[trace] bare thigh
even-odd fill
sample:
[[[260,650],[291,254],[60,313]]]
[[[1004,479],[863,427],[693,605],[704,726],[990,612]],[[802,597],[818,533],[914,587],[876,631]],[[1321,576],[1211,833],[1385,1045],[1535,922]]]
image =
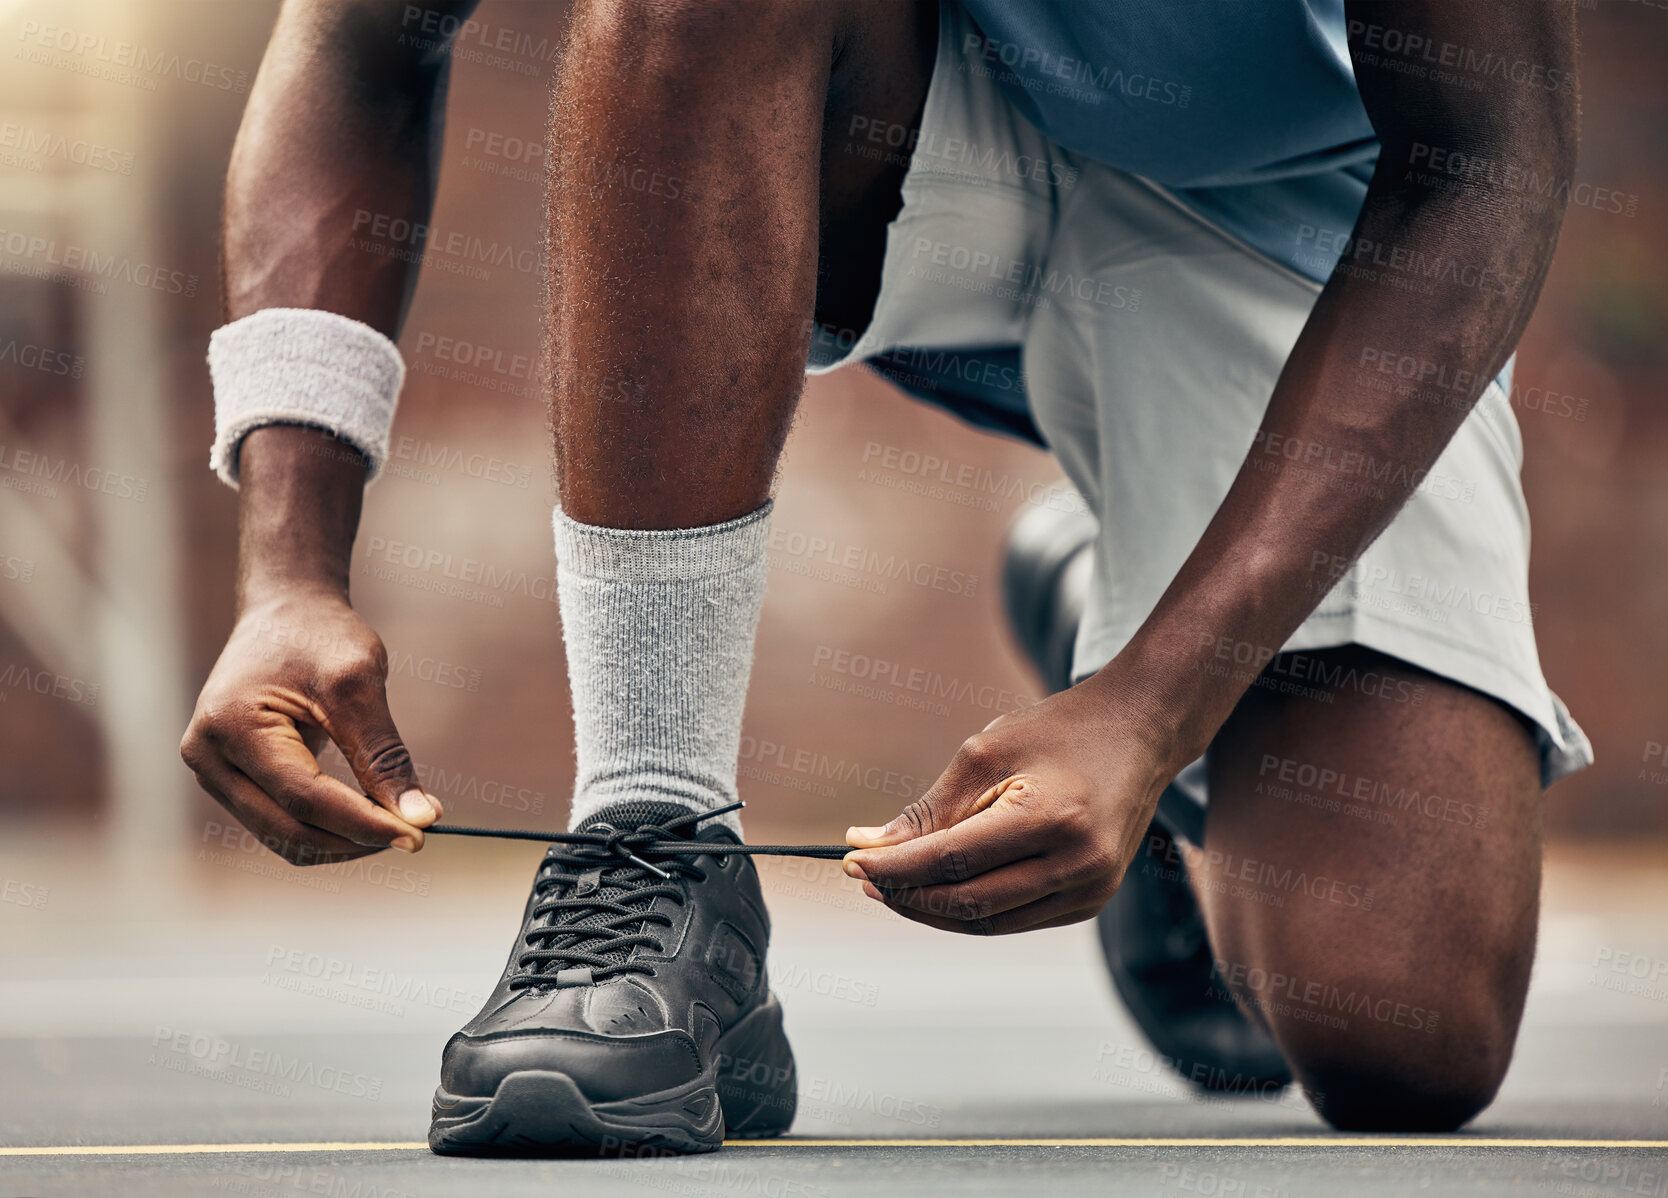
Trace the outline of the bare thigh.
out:
[[[938,0],[865,0],[852,6],[836,46],[822,146],[821,210],[816,317],[831,328],[861,332],[869,321],[879,289],[888,226],[901,208],[901,190],[937,57]]]

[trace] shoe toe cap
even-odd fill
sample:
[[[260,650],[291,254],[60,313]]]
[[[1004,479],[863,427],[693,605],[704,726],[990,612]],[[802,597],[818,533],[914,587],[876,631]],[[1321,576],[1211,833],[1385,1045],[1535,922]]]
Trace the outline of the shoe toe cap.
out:
[[[441,1086],[455,1096],[487,1097],[493,1095],[504,1078],[513,1073],[529,1071],[562,1073],[570,1078],[591,1102],[603,1102],[638,1097],[678,1087],[696,1079],[702,1072],[700,1052],[692,1038],[679,1031],[666,1031],[644,1036],[615,1037],[572,1032],[543,1031],[480,1037],[460,1033],[449,1042],[442,1057]]]

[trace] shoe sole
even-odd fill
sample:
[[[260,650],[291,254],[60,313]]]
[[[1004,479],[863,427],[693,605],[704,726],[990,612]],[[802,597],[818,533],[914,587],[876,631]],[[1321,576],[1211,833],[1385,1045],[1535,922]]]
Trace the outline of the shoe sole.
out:
[[[783,1028],[781,1008],[774,995],[720,1038],[708,1068],[701,1077],[674,1089],[627,1099],[592,1102],[566,1073],[540,1070],[517,1071],[504,1077],[490,1098],[451,1095],[442,1088],[435,1092],[429,1140],[431,1150],[439,1154],[527,1156],[632,1156],[712,1152],[721,1146],[727,1133],[738,1138],[763,1138],[784,1133],[792,1123],[798,1098],[794,1059]]]

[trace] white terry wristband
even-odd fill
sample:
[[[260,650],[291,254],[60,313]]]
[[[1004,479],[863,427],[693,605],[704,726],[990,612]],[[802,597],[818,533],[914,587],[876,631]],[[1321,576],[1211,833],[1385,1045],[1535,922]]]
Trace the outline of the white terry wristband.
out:
[[[393,340],[367,325],[335,313],[312,309],[267,308],[219,328],[211,335],[208,358],[215,393],[216,433],[209,463],[222,480],[235,489],[238,485],[238,449],[243,438],[254,429],[271,424],[298,424],[321,428],[348,443],[368,459],[368,482],[375,479],[387,457],[390,431],[406,367]]]

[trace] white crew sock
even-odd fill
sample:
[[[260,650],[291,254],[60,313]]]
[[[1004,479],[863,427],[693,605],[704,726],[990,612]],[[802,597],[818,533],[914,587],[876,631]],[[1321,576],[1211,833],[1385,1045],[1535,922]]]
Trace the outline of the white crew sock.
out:
[[[620,530],[579,524],[557,509],[554,515],[559,606],[563,623],[576,732],[576,782],[569,827],[571,831],[603,808],[634,800],[673,802],[695,810],[710,810],[734,801],[741,725],[767,571],[766,547],[771,503],[748,515],[709,527],[661,531]],[[739,815],[732,813],[719,819],[740,836]]]

